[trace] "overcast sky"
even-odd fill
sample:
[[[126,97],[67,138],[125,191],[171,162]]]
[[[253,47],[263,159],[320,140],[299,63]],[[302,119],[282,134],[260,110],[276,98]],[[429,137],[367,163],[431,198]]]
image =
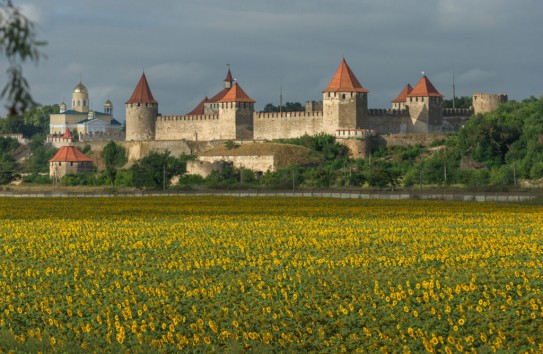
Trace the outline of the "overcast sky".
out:
[[[69,105],[72,92],[81,76],[90,93],[91,108],[102,112],[104,100],[110,98],[114,105],[114,116],[122,122],[125,116],[124,107],[144,69],[161,114],[168,115],[188,113],[206,94],[210,97],[222,88],[227,63],[231,65],[233,75],[246,92],[254,99],[258,111],[267,103],[278,104],[282,80],[283,102],[318,100],[344,56],[362,85],[369,90],[369,108],[390,108],[390,103],[407,83],[416,84],[423,70],[446,99],[452,96],[453,65],[455,70],[457,96],[470,95],[475,92],[508,93],[511,100],[543,95],[543,1],[539,0],[203,0],[194,1],[166,0],[153,1],[131,0],[73,0],[13,0],[37,23],[40,36],[49,43],[43,52],[48,56],[37,65],[27,64],[24,68],[36,100],[42,104],[60,103],[64,99]],[[5,73],[5,59],[0,64],[0,72]],[[5,75],[1,75],[0,84],[5,85]]]

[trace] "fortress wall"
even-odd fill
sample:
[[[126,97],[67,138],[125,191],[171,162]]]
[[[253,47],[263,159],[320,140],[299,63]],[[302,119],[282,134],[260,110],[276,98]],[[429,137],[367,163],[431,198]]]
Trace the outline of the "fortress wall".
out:
[[[386,146],[399,146],[406,147],[410,145],[413,146],[417,144],[420,144],[424,146],[427,146],[434,141],[446,139],[450,137],[449,135],[445,134],[432,134],[424,133],[422,134],[390,134],[378,136],[374,140],[375,145],[371,147]]]
[[[409,112],[408,110],[380,109],[369,109],[368,112],[367,125],[367,129],[376,131],[378,133],[391,133],[395,134],[402,133],[407,133],[411,122]]]
[[[443,130],[442,128],[443,133],[453,133],[458,132],[474,113],[472,109],[444,109],[443,112]]]
[[[248,155],[244,156],[198,156],[198,160],[210,163],[216,163],[221,161],[225,161],[232,162],[234,167],[238,168],[243,167],[243,168],[261,172],[272,171],[276,171],[276,163],[275,159],[273,155]]]
[[[266,140],[286,138],[294,138],[306,135],[315,135],[322,132],[322,128],[323,112],[273,112],[271,113],[254,113],[253,117],[254,127],[254,140]]]
[[[179,140],[183,139],[187,140],[202,141],[222,139],[227,139],[227,137],[222,137],[223,133],[226,129],[221,125],[225,125],[225,120],[221,120],[218,115],[196,115],[194,116],[159,116],[156,120],[156,140]]]

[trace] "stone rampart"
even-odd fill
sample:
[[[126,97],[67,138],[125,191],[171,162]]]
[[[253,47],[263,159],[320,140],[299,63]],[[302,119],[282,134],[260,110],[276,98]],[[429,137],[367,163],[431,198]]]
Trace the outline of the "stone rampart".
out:
[[[159,116],[155,119],[158,121],[201,121],[214,120],[218,120],[219,118],[218,114],[213,114],[215,115],[183,115],[163,116]]]
[[[272,155],[243,155],[241,156],[229,155],[227,156],[198,156],[198,160],[210,163],[217,163],[222,161],[231,162],[235,168],[242,168],[249,169],[253,171],[261,172],[274,171],[277,169],[277,163],[276,158]]]
[[[253,118],[254,128],[254,140],[268,140],[277,139],[294,138],[306,135],[315,135],[322,132],[323,116],[322,112],[272,112],[268,113],[254,113]]]
[[[187,174],[194,175],[199,175],[205,178],[209,176],[213,171],[220,171],[224,165],[223,161],[210,162],[208,161],[194,160],[192,161],[187,161]]]
[[[410,115],[408,110],[380,109],[369,109],[367,123],[366,125],[368,130],[372,130],[380,134],[393,133],[397,134],[401,133],[403,134],[408,133],[411,123]]]
[[[458,109],[446,108],[444,109],[443,110],[443,117],[456,116],[464,116],[469,117],[473,114],[473,110],[471,108],[465,109]]]
[[[225,137],[223,132],[228,131],[225,126],[225,119],[220,119],[218,115],[200,115],[188,116],[159,116],[156,120],[156,140],[181,140],[202,141],[211,140],[230,139],[236,137]]]
[[[28,143],[28,139],[26,139],[24,138],[22,133],[17,133],[19,134],[0,134],[0,137],[12,138],[18,141],[20,144],[25,145]]]
[[[409,115],[409,111],[407,110],[386,109],[368,109],[368,116],[404,116]]]
[[[336,132],[336,138],[347,139],[364,139],[373,136],[374,136],[378,133],[374,130],[362,129],[338,129]]]
[[[374,144],[375,145],[371,147],[388,146],[403,146],[401,147],[413,146],[417,144],[420,144],[424,146],[428,146],[431,143],[438,140],[443,140],[449,138],[450,136],[446,134],[388,134],[386,135],[381,135],[373,139]]]

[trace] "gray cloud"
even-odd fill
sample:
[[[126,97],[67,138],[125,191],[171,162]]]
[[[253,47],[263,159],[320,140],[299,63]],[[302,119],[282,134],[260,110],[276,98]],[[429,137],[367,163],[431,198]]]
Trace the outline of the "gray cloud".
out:
[[[113,101],[116,118],[124,121],[124,105],[144,69],[162,114],[182,114],[188,112],[206,95],[211,96],[221,89],[227,63],[231,64],[233,74],[247,93],[257,101],[257,109],[269,102],[278,103],[280,82],[283,86],[283,101],[301,101],[319,99],[343,55],[363,85],[370,90],[369,107],[390,107],[390,102],[409,81],[413,85],[419,80],[421,71],[425,71],[436,87],[447,96],[452,95],[452,66],[456,72],[457,95],[470,95],[476,91],[508,93],[514,99],[543,95],[543,54],[539,44],[543,31],[540,21],[543,5],[540,0],[477,0],[409,0],[400,2],[389,0],[296,0],[255,1],[237,0],[180,1],[163,0],[151,6],[148,1],[136,0],[73,2],[42,0],[38,3],[20,0],[23,9],[39,22],[40,33],[49,43],[45,51],[49,58],[37,66],[29,65],[25,68],[36,99],[45,104],[60,102],[64,96],[68,101],[81,73],[97,110],[108,97]]]

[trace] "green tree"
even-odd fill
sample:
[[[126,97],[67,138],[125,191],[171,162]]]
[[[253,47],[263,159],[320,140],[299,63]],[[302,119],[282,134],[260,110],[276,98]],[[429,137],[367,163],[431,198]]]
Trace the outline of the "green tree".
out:
[[[301,112],[305,111],[305,107],[299,102],[287,102],[287,103],[281,106],[280,105],[276,106],[271,103],[266,104],[263,109],[263,112],[278,112],[282,111],[283,112]]]
[[[19,177],[18,170],[18,166],[14,158],[8,153],[4,153],[0,152],[0,184],[6,184],[11,182]]]
[[[117,169],[123,166],[127,161],[127,154],[126,149],[122,146],[117,144],[113,141],[110,141],[104,148],[102,152],[101,151],[101,156],[104,161],[105,167],[105,173],[110,181],[113,189],[115,186],[115,180],[117,173]]]
[[[161,189],[165,186],[168,187],[173,176],[180,175],[186,172],[186,161],[193,158],[192,156],[182,156],[178,158],[171,156],[169,150],[163,153],[151,152],[146,156],[139,160],[131,167],[132,175],[132,182],[135,187],[140,188]]]
[[[28,83],[23,74],[22,64],[28,60],[37,63],[42,55],[40,48],[47,43],[37,39],[37,35],[34,23],[21,13],[19,8],[13,5],[12,0],[0,0],[0,53],[6,57],[8,64],[7,74],[8,80],[0,94],[0,98],[6,98],[7,102],[6,107],[9,111],[10,115],[15,115],[37,105],[30,93],[30,88]]]
[[[469,109],[472,105],[472,97],[466,96],[462,96],[460,97],[456,97],[455,100],[455,108],[462,109]],[[444,100],[443,101],[443,108],[453,108],[453,104],[452,99],[448,100],[446,99]]]

